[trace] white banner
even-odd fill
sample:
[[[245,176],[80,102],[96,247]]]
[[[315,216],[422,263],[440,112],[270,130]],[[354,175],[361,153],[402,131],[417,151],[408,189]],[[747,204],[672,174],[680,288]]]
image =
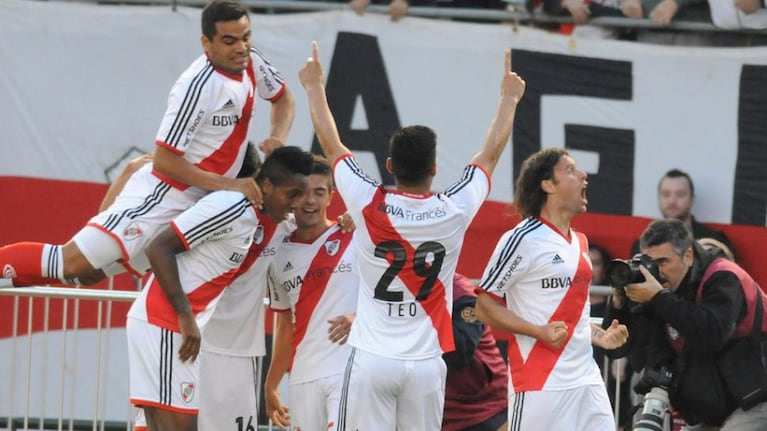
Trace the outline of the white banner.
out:
[[[309,148],[313,137],[308,109],[296,74],[310,53],[310,41],[319,41],[330,90],[335,75],[331,103],[338,102],[343,140],[354,145],[365,168],[376,177],[376,152],[383,154],[382,144],[394,126],[425,123],[437,131],[439,138],[437,189],[443,189],[481,145],[496,104],[505,48],[513,47],[515,64],[525,64],[528,95],[520,109],[514,141],[520,158],[539,146],[570,146],[578,162],[593,176],[591,202],[608,201],[596,211],[658,217],[656,194],[657,181],[666,170],[677,167],[690,172],[698,189],[695,211],[703,220],[725,223],[739,222],[732,214],[736,187],[739,146],[743,126],[742,75],[745,65],[767,66],[767,48],[681,48],[599,40],[582,40],[499,24],[472,24],[412,18],[393,23],[385,16],[338,11],[318,14],[252,15],[253,42],[283,71],[297,100],[297,115],[289,143]],[[0,175],[104,182],[104,172],[133,146],[151,152],[169,89],[182,70],[201,53],[198,9],[181,8],[175,14],[167,7],[111,6],[69,3],[5,0],[0,8],[0,117],[3,125]],[[511,201],[514,158],[512,149],[507,150],[493,179],[492,200]],[[578,144],[596,127],[619,131],[628,143],[625,148],[599,147],[602,133],[592,136],[596,150]],[[258,103],[251,139],[258,142],[267,132],[268,103]],[[599,176],[609,167],[617,168],[621,175]],[[767,199],[759,188],[749,192],[759,200]],[[759,98],[767,89],[746,87]],[[615,199],[627,201],[622,207],[610,206]],[[571,146],[568,130],[576,134]],[[520,130],[529,142],[521,144]]]

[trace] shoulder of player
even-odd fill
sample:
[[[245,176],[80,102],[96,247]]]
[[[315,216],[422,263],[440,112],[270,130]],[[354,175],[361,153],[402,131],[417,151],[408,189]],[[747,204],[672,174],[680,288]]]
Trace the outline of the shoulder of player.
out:
[[[226,213],[230,214],[235,217],[244,216],[249,219],[257,220],[257,216],[255,211],[243,194],[237,191],[221,190],[212,192],[200,199],[192,208],[198,211],[215,215]]]

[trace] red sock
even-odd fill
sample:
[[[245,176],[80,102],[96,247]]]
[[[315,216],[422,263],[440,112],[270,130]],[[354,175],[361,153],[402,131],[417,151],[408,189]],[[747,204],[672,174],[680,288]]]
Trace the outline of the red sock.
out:
[[[2,269],[2,278],[23,278],[25,282],[28,277],[43,277],[41,266],[43,251],[46,244],[42,243],[28,242],[22,242],[13,244],[0,248],[0,269]]]

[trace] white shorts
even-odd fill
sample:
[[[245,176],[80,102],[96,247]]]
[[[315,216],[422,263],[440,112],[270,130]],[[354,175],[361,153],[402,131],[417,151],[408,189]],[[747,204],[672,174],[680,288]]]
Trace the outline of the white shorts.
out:
[[[199,362],[181,362],[178,356],[178,350],[181,344],[181,334],[148,323],[142,320],[128,317],[126,323],[130,380],[130,402],[137,407],[151,407],[181,413],[194,415],[198,413],[199,403],[198,390]]]
[[[247,425],[256,427],[258,420],[258,401],[262,390],[261,385],[261,357],[242,357],[223,355],[211,352],[201,351],[199,359],[200,365],[200,413],[198,417],[198,431],[213,431],[235,429],[253,429]]]
[[[179,214],[193,205],[205,194],[197,189],[179,190],[161,181],[151,173],[151,165],[147,165],[132,176],[114,202],[110,207],[90,219],[85,228],[75,235],[74,242],[92,266],[98,269],[105,269],[115,262],[119,262],[135,275],[143,275],[150,267],[144,252],[145,247],[157,231],[166,225]],[[98,230],[100,235],[88,230]],[[110,270],[110,275],[116,271]]]
[[[568,430],[615,431],[615,422],[608,396],[604,385],[585,385],[571,390],[555,391],[535,391],[512,393],[510,397],[508,412],[508,422],[512,431],[537,429],[544,430]]]
[[[336,431],[340,398],[344,374],[338,374],[303,383],[289,384],[291,426],[294,430],[309,431]]]
[[[345,371],[337,427],[338,431],[390,431],[395,429],[399,431],[437,431],[441,429],[445,396],[446,366],[441,356],[423,360],[403,360],[384,357],[357,349],[352,349]]]

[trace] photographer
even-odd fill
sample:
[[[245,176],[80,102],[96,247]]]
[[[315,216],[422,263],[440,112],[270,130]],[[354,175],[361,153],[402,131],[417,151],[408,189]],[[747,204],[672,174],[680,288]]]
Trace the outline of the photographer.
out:
[[[739,266],[708,252],[695,242],[682,222],[672,219],[663,219],[651,223],[641,236],[640,249],[646,257],[636,269],[642,274],[625,287],[625,296],[616,288],[605,319],[617,318],[630,327],[632,338],[643,337],[629,341],[630,359],[640,357],[645,369],[667,367],[672,375],[668,390],[671,403],[689,424],[684,430],[767,430],[767,376],[762,338],[767,334],[764,311],[767,298],[751,277]],[[649,268],[659,276],[654,277]]]

